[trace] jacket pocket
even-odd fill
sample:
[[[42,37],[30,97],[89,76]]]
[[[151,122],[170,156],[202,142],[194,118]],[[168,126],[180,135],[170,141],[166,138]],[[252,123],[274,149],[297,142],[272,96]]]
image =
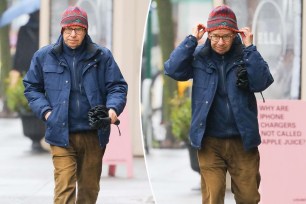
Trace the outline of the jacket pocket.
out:
[[[46,121],[47,127],[52,127],[56,126],[61,122],[59,121],[63,121],[63,117],[62,119],[63,114],[60,114],[60,107],[61,109],[60,105],[57,105],[52,107],[51,113],[47,120]]]
[[[83,78],[83,83],[86,94],[89,102],[90,102],[91,106],[94,106],[102,103],[101,92],[101,87],[99,86],[100,82],[102,84],[104,84],[104,80],[103,76],[100,76],[98,71],[97,70],[97,66],[95,65],[91,68],[90,68],[84,73]]]
[[[43,66],[44,78],[44,86],[46,90],[60,90],[62,89],[63,81],[64,77],[63,79],[64,68],[56,65],[45,65]]]
[[[216,82],[215,79],[215,69],[210,66],[206,65],[198,60],[195,60],[193,63],[193,99],[197,102],[203,102],[206,97],[206,99],[213,93],[211,93]]]
[[[213,74],[215,71],[213,68],[207,65],[206,65],[198,60],[194,60],[192,64],[193,68],[193,84],[194,86],[206,89],[210,85],[214,83],[213,80]]]

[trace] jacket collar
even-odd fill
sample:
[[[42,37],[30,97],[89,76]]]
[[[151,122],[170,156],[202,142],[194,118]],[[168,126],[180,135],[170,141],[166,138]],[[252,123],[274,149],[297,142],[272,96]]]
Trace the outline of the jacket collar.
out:
[[[83,48],[85,53],[84,58],[86,59],[84,60],[89,59],[93,57],[99,52],[99,53],[102,52],[102,51],[97,44],[93,43],[89,35],[87,33],[84,39],[84,41],[82,44],[84,43],[84,48]],[[53,46],[51,50],[51,51],[57,58],[61,58],[61,56],[63,52],[64,47],[63,43],[63,37],[64,36],[60,35],[57,41]]]

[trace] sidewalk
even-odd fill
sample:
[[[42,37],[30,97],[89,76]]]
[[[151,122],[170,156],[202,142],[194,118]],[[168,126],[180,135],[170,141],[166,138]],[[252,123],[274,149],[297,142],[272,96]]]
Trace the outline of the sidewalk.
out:
[[[200,178],[200,174],[196,172],[191,169],[189,158],[188,151],[187,149],[150,149],[149,155],[146,155],[146,161],[153,191],[154,197],[157,204],[201,204]],[[232,194],[228,189],[225,198],[225,204],[235,204],[235,202]]]
[[[47,153],[39,154],[34,154],[30,151],[31,141],[23,135],[20,118],[10,119],[0,118],[0,161],[1,165],[0,170],[0,203],[9,204],[53,204],[53,190],[54,186],[53,177],[53,168],[51,156]],[[108,167],[104,165],[101,181],[101,188],[97,204],[154,204],[145,166],[144,159],[136,157],[133,162],[134,166],[134,177],[130,179],[126,177],[125,166],[117,166],[116,177],[108,177]]]

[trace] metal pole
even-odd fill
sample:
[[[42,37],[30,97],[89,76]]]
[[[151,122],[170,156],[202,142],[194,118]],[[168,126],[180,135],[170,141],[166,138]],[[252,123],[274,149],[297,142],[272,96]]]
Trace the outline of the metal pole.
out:
[[[150,4],[150,8],[148,14],[147,24],[146,47],[146,54],[145,52],[146,60],[145,77],[146,78],[151,78],[151,56],[152,38],[152,8]]]

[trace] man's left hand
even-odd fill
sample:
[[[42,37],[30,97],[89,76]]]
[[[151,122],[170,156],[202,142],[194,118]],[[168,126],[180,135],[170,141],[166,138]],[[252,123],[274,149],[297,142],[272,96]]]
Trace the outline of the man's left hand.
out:
[[[242,40],[245,46],[247,47],[253,44],[253,34],[250,29],[249,27],[245,27],[240,29],[241,33],[240,32],[242,39]]]

